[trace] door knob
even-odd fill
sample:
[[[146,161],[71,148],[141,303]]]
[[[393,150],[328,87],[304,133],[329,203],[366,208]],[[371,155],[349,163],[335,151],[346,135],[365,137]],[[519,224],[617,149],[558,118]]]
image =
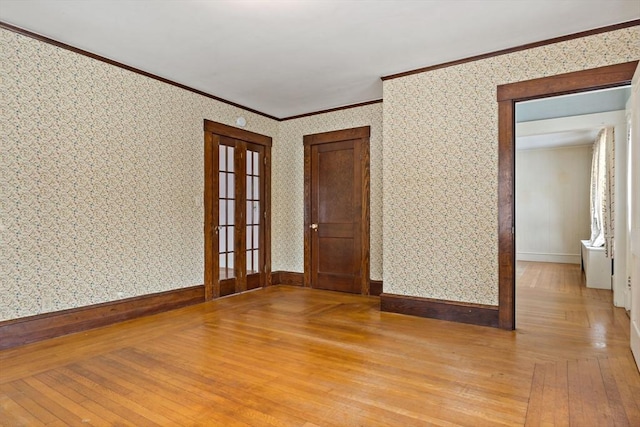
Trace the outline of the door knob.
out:
[[[312,230],[317,231],[318,227],[318,224],[314,223],[315,224],[311,224],[310,227]]]

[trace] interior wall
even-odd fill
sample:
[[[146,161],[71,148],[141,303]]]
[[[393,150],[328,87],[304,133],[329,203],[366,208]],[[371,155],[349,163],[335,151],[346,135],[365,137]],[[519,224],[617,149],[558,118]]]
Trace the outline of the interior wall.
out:
[[[72,52],[5,30],[0,30],[0,56],[2,60],[2,137],[0,151],[0,182],[2,197],[0,224],[1,253],[0,258],[0,321],[195,285],[203,284],[203,120],[208,119],[231,125],[240,114],[246,117],[248,130],[276,137],[278,122]]]
[[[280,122],[279,134],[272,150],[272,208],[273,270],[304,272],[304,155],[303,136],[305,135],[364,126],[371,126],[370,143],[370,236],[370,254],[371,259],[370,276],[372,280],[382,280],[382,103],[374,104]]]
[[[522,150],[516,151],[516,260],[568,263],[580,264],[580,240],[590,239],[590,175],[593,144],[580,146]]]
[[[384,81],[383,148],[383,192],[384,286],[387,293],[493,305],[498,305],[497,190],[498,164],[498,106],[496,100],[496,89],[498,85],[636,60],[640,59],[640,27],[635,27],[594,35]]]

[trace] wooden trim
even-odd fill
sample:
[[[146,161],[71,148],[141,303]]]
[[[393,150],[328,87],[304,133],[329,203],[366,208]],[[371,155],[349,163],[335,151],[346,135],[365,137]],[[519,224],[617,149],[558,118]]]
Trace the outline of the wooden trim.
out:
[[[159,313],[199,303],[204,302],[205,292],[203,284],[191,287],[178,289],[77,308],[0,322],[0,350],[6,349],[95,328],[109,325],[119,322]]]
[[[380,295],[381,311],[397,313],[410,315],[484,326],[498,327],[498,307],[486,305],[457,302],[410,296],[383,293]]]
[[[215,251],[208,249],[218,247],[218,240],[214,225],[219,213],[218,194],[220,189],[215,184],[217,181],[217,165],[220,163],[218,158],[219,154],[215,148],[219,143],[219,136],[210,132],[205,132],[204,155],[204,231],[204,277],[205,299],[207,301],[220,297],[220,290],[219,281],[215,279],[219,273],[219,259],[216,255]]]
[[[310,201],[311,195],[311,146],[307,144],[304,144],[304,226],[303,234],[304,244],[303,248],[304,266],[304,276],[303,285],[306,287],[311,287],[311,236],[310,232],[311,218],[311,205]]]
[[[581,32],[571,34],[509,48],[469,57],[440,64],[420,68],[381,77],[383,81],[431,71],[439,69],[476,61],[489,58],[521,51],[557,43],[585,37],[626,28],[640,25],[640,19],[637,19],[621,23]]]
[[[360,222],[362,247],[361,262],[361,294],[370,295],[370,182],[370,125],[362,127],[304,135],[303,139],[304,151],[304,283],[305,287],[311,287],[311,271],[312,265],[310,224],[311,226],[311,182],[312,178],[311,161],[311,146],[321,144],[357,139],[361,140],[361,179],[362,197],[360,201],[362,205]]]
[[[271,264],[272,260],[271,247],[271,226],[272,222],[271,189],[271,147],[266,145],[264,152],[264,157],[265,161],[264,168],[264,179],[265,183],[263,200],[265,212],[264,223],[264,260],[265,266],[264,270],[265,280],[265,286],[271,286],[272,284]]]
[[[279,120],[281,121],[285,121],[297,119],[322,114],[334,112],[349,109],[371,105],[384,102],[382,98],[374,100],[347,105],[318,111],[286,117]]]
[[[276,271],[272,273],[272,283],[275,285],[285,285],[300,286],[304,286],[304,275],[303,273],[284,271]]]
[[[515,142],[515,103],[509,100],[499,102],[499,120],[498,195],[498,240],[499,286],[499,328],[510,330],[515,329],[515,219]]]
[[[0,21],[0,28],[2,28],[27,37],[85,56],[126,70],[188,91],[241,109],[273,120],[280,121],[277,117],[256,110],[196,89],[142,70],[75,47],[41,35],[16,26]]]
[[[243,129],[204,119],[204,128],[205,132],[209,132],[235,139],[270,147],[272,146],[272,138],[268,136],[263,135]]]
[[[514,199],[515,189],[515,101],[546,97],[624,85],[630,83],[639,61],[634,61],[620,64],[503,85],[497,87],[499,140],[498,145],[498,233],[499,281],[499,327],[505,329],[515,329],[515,205]]]
[[[354,139],[370,138],[370,126],[365,126],[356,128],[325,132],[315,134],[305,135],[303,138],[303,144],[306,146],[335,142],[337,140],[342,141]]]
[[[568,93],[572,93],[596,90],[630,84],[631,80],[628,76],[636,69],[638,61],[630,62],[563,74],[520,82],[502,85],[497,87],[497,101],[522,101],[531,99],[562,95]]]
[[[362,138],[360,167],[361,166],[361,222],[361,264],[360,269],[362,277],[362,284],[361,293],[364,295],[370,295],[370,141],[369,137],[371,128],[367,127],[366,132],[367,136]]]
[[[383,281],[375,280],[370,280],[370,284],[369,289],[370,295],[374,296],[378,296],[382,294],[383,292]]]
[[[246,157],[247,147],[245,141],[235,141],[234,160],[234,169],[235,201],[234,206],[235,210],[234,221],[234,247],[233,249],[235,257],[234,267],[235,285],[235,293],[241,293],[247,291],[246,254],[246,171]]]
[[[283,285],[304,286],[304,273],[284,271],[275,271],[271,273],[271,280],[273,285]],[[370,280],[370,295],[374,296],[378,296],[382,293],[383,287],[383,282],[378,280]]]
[[[280,284],[281,278],[281,272],[279,271],[274,271],[270,273],[271,279],[271,284],[275,286],[276,285]]]

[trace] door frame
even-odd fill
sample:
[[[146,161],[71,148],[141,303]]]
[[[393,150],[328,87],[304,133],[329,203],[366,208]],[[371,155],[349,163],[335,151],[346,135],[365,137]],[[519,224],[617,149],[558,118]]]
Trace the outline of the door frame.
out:
[[[498,250],[499,272],[499,328],[510,330],[515,329],[515,172],[515,102],[622,86],[630,84],[638,61],[630,62],[507,84],[497,86],[499,144],[498,145]]]
[[[327,132],[303,136],[304,152],[304,277],[303,282],[305,287],[311,287],[311,205],[311,146],[316,145],[351,140],[360,140],[361,146],[360,168],[361,172],[360,177],[362,190],[360,228],[361,236],[361,295],[370,295],[370,168],[370,126],[361,127]]]
[[[219,275],[218,239],[216,231],[216,225],[219,213],[218,156],[218,150],[214,149],[222,136],[264,146],[264,216],[263,220],[264,236],[264,281],[263,286],[271,286],[271,278],[271,154],[272,138],[267,136],[204,119],[204,278],[205,300],[208,301],[221,296],[221,291]],[[235,293],[245,290],[238,286],[239,281],[237,279]],[[245,209],[244,205],[241,209]]]

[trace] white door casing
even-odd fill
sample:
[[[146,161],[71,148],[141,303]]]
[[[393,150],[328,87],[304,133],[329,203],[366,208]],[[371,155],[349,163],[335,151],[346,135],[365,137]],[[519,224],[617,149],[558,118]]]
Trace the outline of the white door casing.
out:
[[[640,367],[640,67],[637,67],[632,82],[631,107],[631,142],[629,148],[629,166],[628,170],[629,182],[629,202],[627,207],[628,211],[630,250],[631,255],[629,269],[631,285],[630,346],[638,367]]]

